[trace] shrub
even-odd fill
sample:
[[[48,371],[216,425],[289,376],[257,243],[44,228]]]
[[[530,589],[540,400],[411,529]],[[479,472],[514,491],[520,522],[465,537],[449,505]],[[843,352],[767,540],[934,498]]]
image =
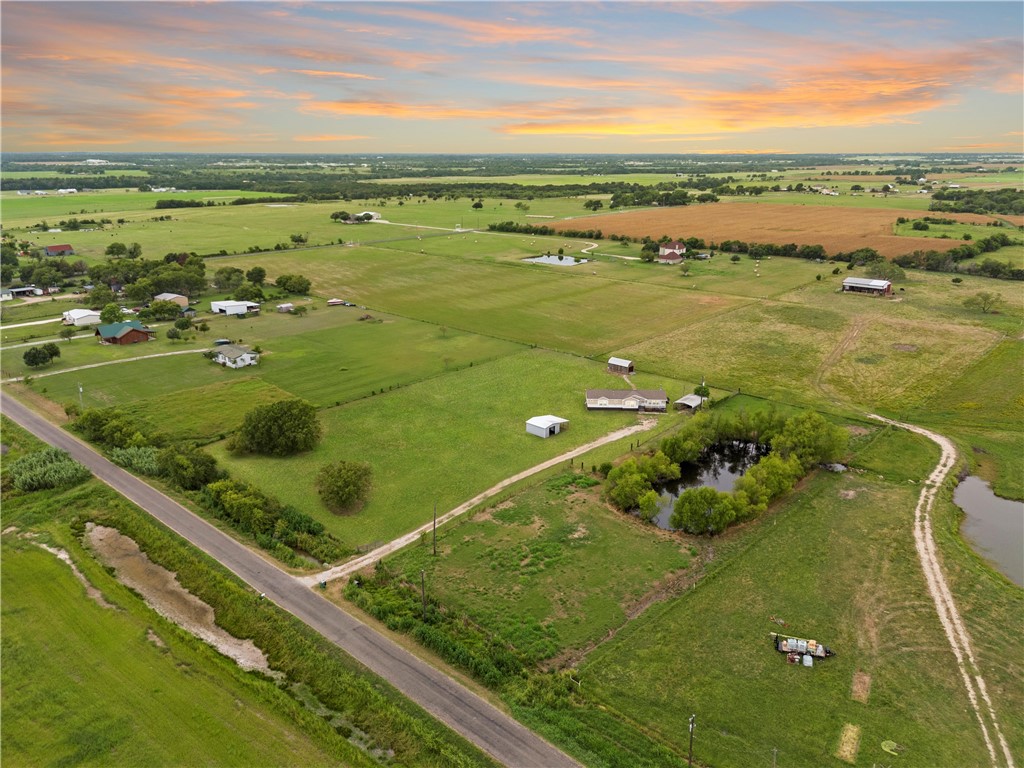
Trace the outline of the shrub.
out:
[[[290,455],[310,449],[315,446],[322,436],[322,428],[318,420],[315,407],[302,399],[292,399],[259,406],[248,412],[239,431],[231,442],[232,450],[278,456]]]
[[[339,461],[324,465],[319,471],[316,478],[316,487],[324,504],[331,510],[340,512],[352,509],[365,500],[372,484],[372,469],[368,463],[353,461]]]
[[[125,448],[115,448],[110,451],[110,459],[118,465],[147,476],[158,476],[162,474],[158,459],[158,448],[151,446],[136,446]]]
[[[5,470],[10,474],[13,487],[26,492],[74,485],[83,481],[91,476],[91,472],[85,467],[72,459],[66,452],[56,448],[47,448],[27,454],[15,461]]]

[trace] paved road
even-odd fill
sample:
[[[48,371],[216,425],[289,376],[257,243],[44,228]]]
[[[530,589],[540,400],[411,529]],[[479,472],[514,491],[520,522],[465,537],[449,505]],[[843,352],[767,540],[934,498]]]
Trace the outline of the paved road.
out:
[[[289,575],[150,486],[105,459],[86,444],[48,422],[9,396],[0,399],[0,411],[48,444],[64,449],[76,460],[88,467],[97,477],[239,576],[243,581],[326,637],[447,725],[505,765],[542,768],[579,766],[576,762],[473,693],[348,614]]]

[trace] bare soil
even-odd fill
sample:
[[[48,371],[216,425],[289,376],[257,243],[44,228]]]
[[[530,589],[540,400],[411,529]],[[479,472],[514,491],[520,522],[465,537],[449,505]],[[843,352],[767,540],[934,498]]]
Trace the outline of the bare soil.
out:
[[[206,642],[247,670],[271,671],[266,656],[251,640],[239,640],[216,625],[214,611],[210,606],[184,589],[179,583],[175,574],[152,562],[133,540],[113,528],[88,524],[85,537],[102,562],[115,570],[118,580],[140,594],[148,605],[160,614]]]
[[[871,681],[871,676],[865,672],[861,671],[856,671],[853,676],[851,692],[851,698],[856,701],[866,704],[870,695]]]
[[[893,235],[896,218],[907,215],[907,211],[848,207],[832,207],[761,203],[756,204],[720,203],[713,205],[696,205],[617,213],[586,218],[587,226],[602,230],[606,235],[611,234],[658,238],[664,235],[678,238],[697,237],[709,242],[732,240],[759,243],[821,245],[831,254],[871,247],[888,258],[920,250],[946,251],[963,243],[953,239],[906,237]],[[947,217],[967,223],[989,223],[993,217],[974,214],[942,214]],[[553,225],[557,229],[576,229],[580,223],[572,220]]]
[[[836,752],[836,757],[846,762],[853,764],[855,763],[859,748],[860,732],[860,727],[852,724],[846,724],[840,737],[839,745]]]

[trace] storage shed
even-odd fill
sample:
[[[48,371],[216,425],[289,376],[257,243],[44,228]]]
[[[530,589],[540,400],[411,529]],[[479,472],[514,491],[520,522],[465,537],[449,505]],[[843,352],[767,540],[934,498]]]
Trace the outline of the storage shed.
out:
[[[562,425],[567,424],[568,420],[553,415],[535,416],[526,421],[526,431],[531,434],[544,438],[557,434],[561,431]]]
[[[872,279],[852,277],[847,277],[843,282],[842,288],[843,292],[865,293],[875,295],[892,295],[892,286],[890,281],[879,279]]]
[[[241,301],[211,301],[211,311],[215,313],[229,315],[243,315],[249,312],[258,312],[261,306],[255,302]]]
[[[98,324],[102,321],[100,312],[82,308],[77,308],[66,311],[62,313],[62,321],[64,325],[79,327]]]
[[[696,411],[701,407],[706,399],[696,394],[690,394],[682,397],[674,402],[677,410],[685,410]]]
[[[624,374],[634,373],[634,365],[632,361],[615,357],[611,357],[608,361],[608,369],[609,373]]]

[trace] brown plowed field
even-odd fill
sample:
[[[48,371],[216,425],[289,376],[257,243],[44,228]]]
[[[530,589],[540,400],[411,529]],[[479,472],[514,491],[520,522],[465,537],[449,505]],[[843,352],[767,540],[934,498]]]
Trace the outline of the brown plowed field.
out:
[[[920,249],[945,251],[963,243],[952,239],[901,237],[892,234],[896,219],[901,216],[915,218],[928,215],[954,219],[966,223],[988,223],[993,217],[974,214],[957,214],[820,206],[721,203],[626,212],[581,218],[552,225],[557,229],[600,229],[606,237],[612,234],[659,238],[664,235],[679,239],[694,237],[717,243],[727,240],[739,240],[750,243],[822,245],[829,255],[869,247],[890,258]]]

